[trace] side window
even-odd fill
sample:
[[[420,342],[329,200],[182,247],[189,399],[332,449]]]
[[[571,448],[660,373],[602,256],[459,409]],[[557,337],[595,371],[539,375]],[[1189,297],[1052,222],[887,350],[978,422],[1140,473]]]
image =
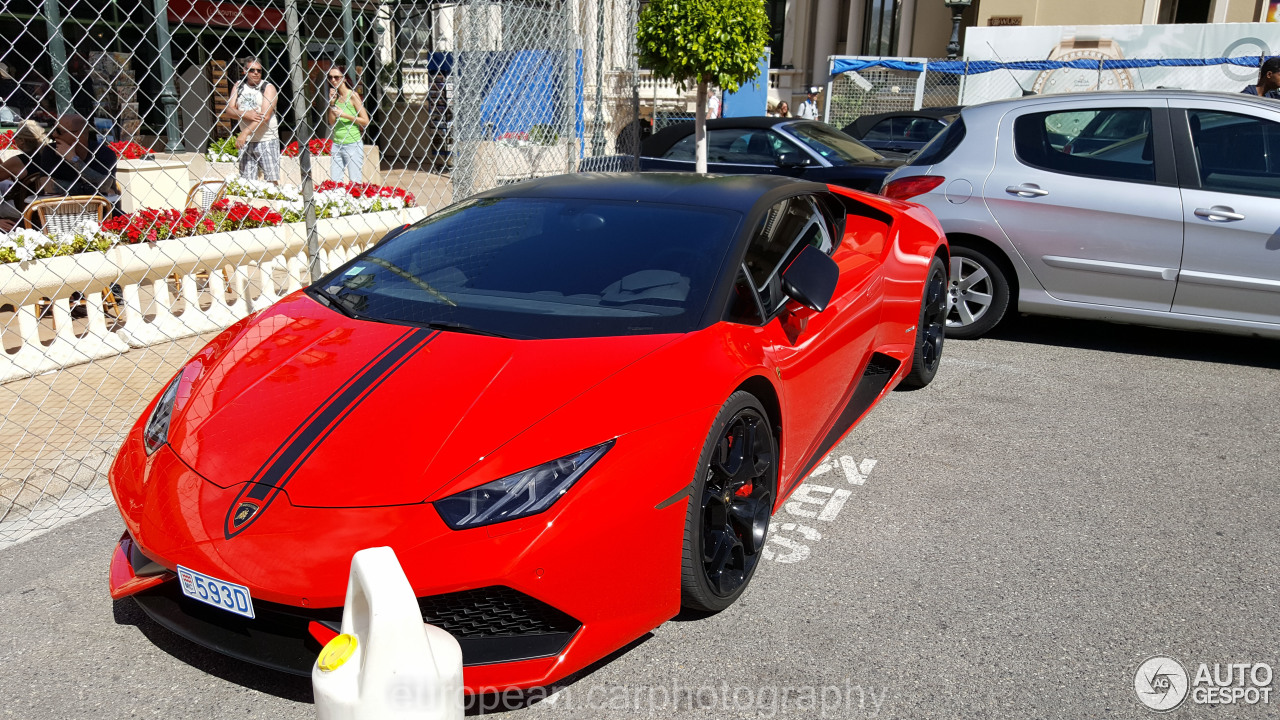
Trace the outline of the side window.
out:
[[[709,163],[774,165],[779,154],[800,151],[795,145],[775,133],[759,129],[720,129],[707,131],[707,159]],[[676,143],[663,155],[664,159],[692,162],[696,160],[696,136],[692,133]]]
[[[910,141],[928,141],[947,127],[941,121],[925,118],[908,118],[906,127],[903,130],[903,139]]]
[[[744,263],[766,313],[771,314],[785,302],[779,275],[785,265],[803,245],[810,244],[829,254],[834,248],[825,220],[812,199],[806,195],[786,199],[774,205],[762,220],[747,250]]]
[[[757,294],[753,287],[744,270],[740,270],[734,285],[727,310],[725,319],[730,322],[752,325],[762,325],[764,320]]]
[[[1191,110],[1188,114],[1202,188],[1206,190],[1280,198],[1280,124],[1250,116],[1209,111]]]
[[[774,154],[767,131],[751,129],[721,129],[708,132],[708,162],[768,165],[774,164]]]
[[[696,160],[696,150],[695,135],[691,133],[670,147],[667,152],[663,155],[663,159],[692,162]]]
[[[889,141],[894,139],[893,126],[895,118],[887,118],[877,123],[870,129],[862,139],[864,141]]]
[[[1151,110],[1144,108],[1108,108],[1099,110],[1030,114],[1017,118],[1014,125],[1015,147],[1019,160],[1028,165],[1053,172],[1111,180],[1151,183],[1155,181],[1154,142],[1151,131]]]

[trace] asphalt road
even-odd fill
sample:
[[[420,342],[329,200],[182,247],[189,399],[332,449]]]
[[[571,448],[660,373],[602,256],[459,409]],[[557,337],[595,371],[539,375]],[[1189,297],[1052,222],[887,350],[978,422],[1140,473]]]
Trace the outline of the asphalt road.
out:
[[[837,450],[797,501],[776,516],[769,555],[742,601],[715,617],[671,621],[547,699],[506,713],[509,718],[816,718],[1140,718],[1152,715],[1134,695],[1135,670],[1151,655],[1170,655],[1195,676],[1199,663],[1267,663],[1280,670],[1280,491],[1280,412],[1280,343],[1058,320],[1025,319],[993,337],[974,342],[948,341],[940,376],[926,391],[892,394]],[[314,718],[308,682],[232,662],[168,634],[127,601],[113,605],[106,592],[107,561],[122,524],[108,509],[0,554],[0,702],[4,715],[21,718]],[[1189,697],[1170,718],[1275,718],[1280,698],[1268,705],[1195,705]]]

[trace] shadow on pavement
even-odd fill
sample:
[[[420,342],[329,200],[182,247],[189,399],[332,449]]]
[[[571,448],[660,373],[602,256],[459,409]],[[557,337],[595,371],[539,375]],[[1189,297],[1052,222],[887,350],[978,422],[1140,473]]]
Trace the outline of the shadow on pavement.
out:
[[[134,626],[158,648],[180,661],[208,674],[232,683],[286,700],[303,703],[314,702],[310,678],[291,675],[230,658],[196,644],[165,629],[148,617],[134,601],[126,598],[113,602],[113,613],[116,624]]]
[[[469,696],[466,698],[465,715],[470,716],[479,716],[499,714],[525,709],[534,705],[544,702],[554,705],[557,700],[556,694],[582,681],[595,672],[635,649],[653,637],[653,633],[650,632],[577,672],[546,688],[535,688],[525,691],[512,691]]]
[[[1081,320],[1043,316],[1010,316],[986,337],[1012,342],[1060,346],[1108,352],[1266,368],[1280,369],[1280,341],[1261,338],[1146,327],[1091,320]],[[947,338],[955,343],[967,341]]]

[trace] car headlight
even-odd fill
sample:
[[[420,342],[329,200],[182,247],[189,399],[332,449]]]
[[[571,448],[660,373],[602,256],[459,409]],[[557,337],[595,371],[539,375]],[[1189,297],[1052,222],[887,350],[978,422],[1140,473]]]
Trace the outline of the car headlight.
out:
[[[143,430],[143,439],[145,448],[148,455],[152,454],[162,446],[167,440],[172,417],[180,405],[184,405],[190,393],[191,386],[199,375],[203,366],[198,358],[188,363],[177,375],[162,392]]]
[[[548,509],[614,445],[614,439],[604,443],[540,465],[522,472],[502,478],[434,502],[436,510],[449,527],[455,530],[482,526],[534,515]]]
[[[144,428],[143,439],[147,454],[152,454],[167,441],[168,433],[181,376],[173,379],[163,391]]]

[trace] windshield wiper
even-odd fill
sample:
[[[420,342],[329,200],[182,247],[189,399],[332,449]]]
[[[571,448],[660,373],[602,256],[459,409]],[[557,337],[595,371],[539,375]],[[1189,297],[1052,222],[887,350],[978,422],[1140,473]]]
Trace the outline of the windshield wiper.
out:
[[[413,283],[441,301],[455,308],[458,304],[425,281],[412,274],[395,264],[381,258],[374,256],[365,256],[364,260],[376,264],[385,268],[397,275]]]
[[[424,327],[439,330],[457,332],[477,335],[510,339],[511,336],[495,332],[474,327],[460,322],[440,320],[427,321],[429,322],[419,323]]]
[[[355,311],[347,306],[340,298],[317,287],[313,286],[307,288],[307,292],[312,295],[323,304],[338,311],[342,314],[350,318],[356,319],[359,317]]]

